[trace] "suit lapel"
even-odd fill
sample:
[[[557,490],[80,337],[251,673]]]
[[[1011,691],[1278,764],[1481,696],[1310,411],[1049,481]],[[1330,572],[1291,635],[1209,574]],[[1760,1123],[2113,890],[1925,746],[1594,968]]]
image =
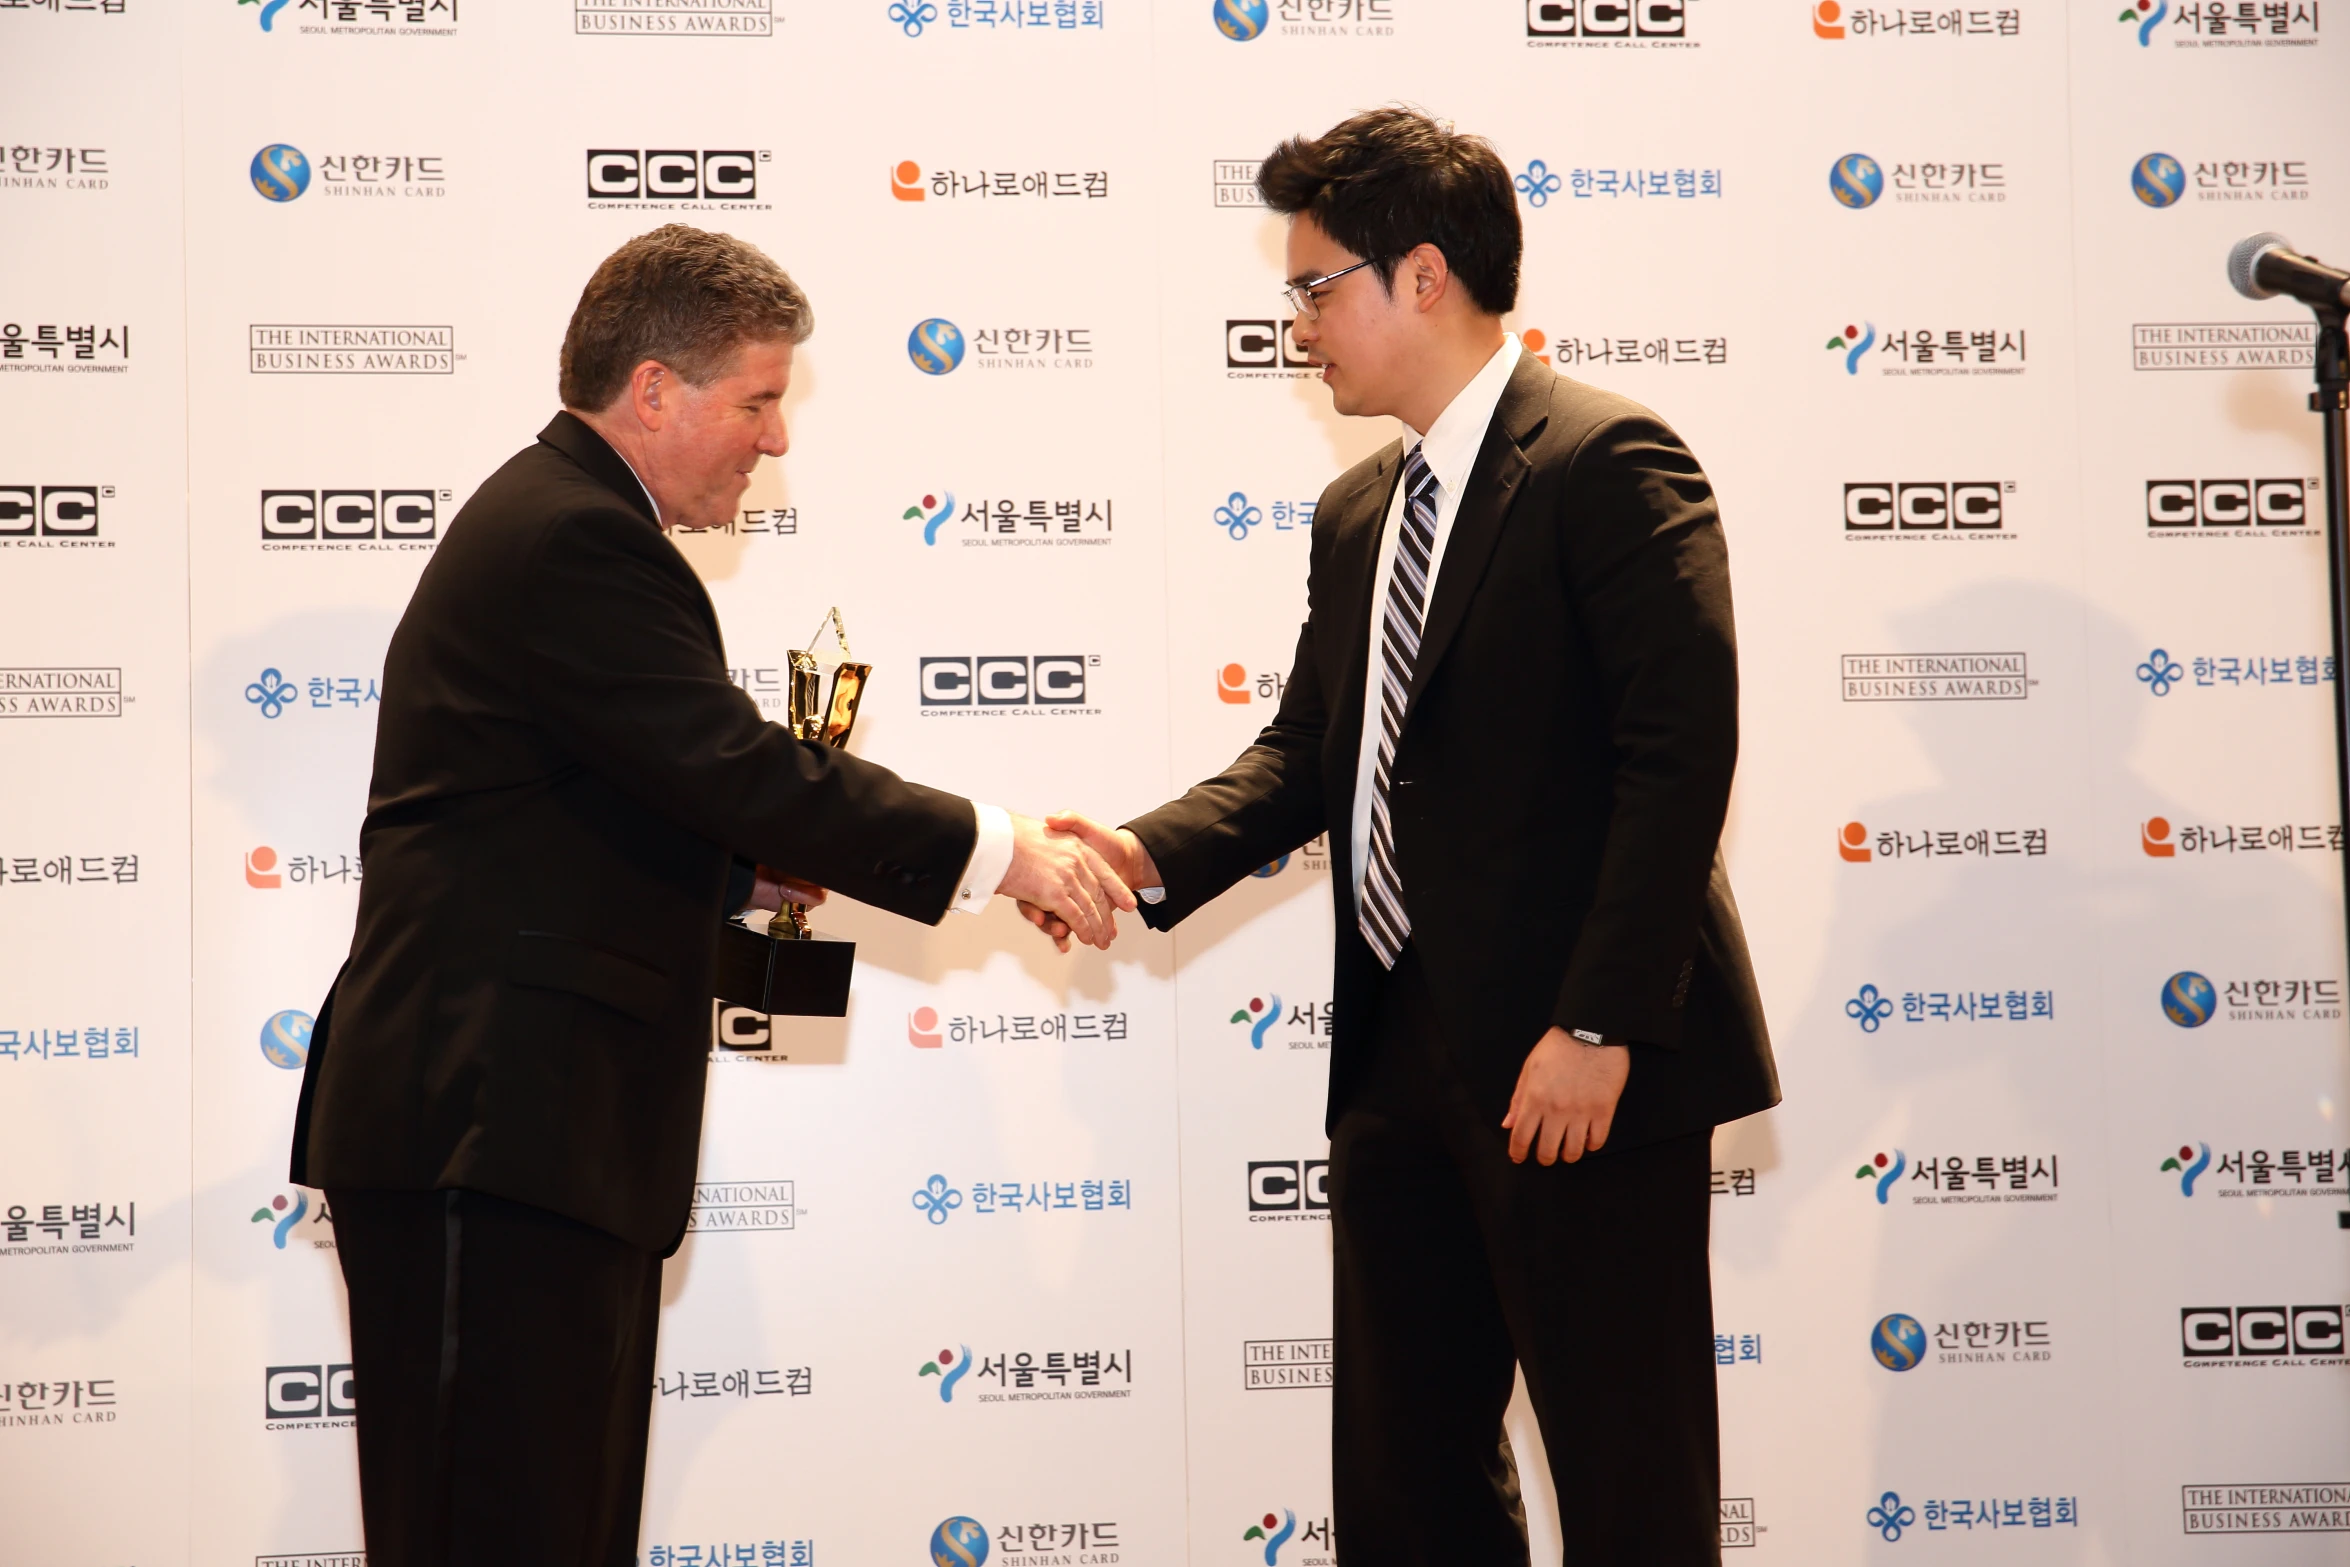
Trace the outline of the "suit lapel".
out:
[[[1554,374],[1535,357],[1523,353],[1499,400],[1446,541],[1407,698],[1406,723],[1428,681],[1459,628],[1484,575],[1510,509],[1531,469],[1521,447],[1546,421]]]
[[[1400,465],[1401,448],[1399,442],[1382,453],[1373,477],[1340,504],[1348,508],[1331,556],[1332,588],[1329,603],[1338,633],[1333,644],[1338,651],[1339,681],[1330,706],[1332,733],[1343,738],[1343,793],[1351,801],[1363,716],[1370,633],[1369,599],[1384,525]]]
[[[538,439],[567,457],[616,495],[627,507],[658,527],[647,492],[623,458],[592,428],[567,410],[559,412],[540,433]]]

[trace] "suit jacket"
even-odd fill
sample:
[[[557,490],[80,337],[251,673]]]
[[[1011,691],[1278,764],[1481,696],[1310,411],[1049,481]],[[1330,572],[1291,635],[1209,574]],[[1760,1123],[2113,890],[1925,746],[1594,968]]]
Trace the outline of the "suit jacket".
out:
[[[1440,1047],[1497,1128],[1528,1052],[1551,1025],[1597,1031],[1633,1043],[1631,1071],[1608,1147],[1630,1146],[1727,1121],[1777,1103],[1778,1085],[1748,954],[1718,849],[1737,746],[1737,679],[1726,551],[1710,487],[1692,454],[1658,417],[1625,399],[1559,376],[1526,355],[1510,375],[1463,493],[1440,565],[1391,773],[1390,821],[1411,936],[1448,1029]],[[1153,928],[1169,927],[1260,865],[1327,831],[1337,931],[1328,1126],[1333,1127],[1367,1069],[1380,967],[1356,926],[1351,843],[1377,547],[1401,464],[1400,441],[1342,474],[1324,493],[1313,522],[1308,609],[1284,698],[1269,726],[1226,771],[1131,824],[1164,876],[1166,901],[1140,911]]]
[[[728,680],[717,618],[697,576],[662,533],[629,467],[587,425],[565,412],[490,478],[455,516],[389,643],[362,850],[361,902],[351,951],[314,1027],[294,1136],[291,1178],[309,1185],[412,1190],[465,1187],[551,1209],[655,1251],[675,1245],[687,1217],[697,1156],[712,1005],[710,981],[731,863],[737,853],[910,918],[934,923],[946,912],[977,833],[972,805],[822,744],[797,741]]]

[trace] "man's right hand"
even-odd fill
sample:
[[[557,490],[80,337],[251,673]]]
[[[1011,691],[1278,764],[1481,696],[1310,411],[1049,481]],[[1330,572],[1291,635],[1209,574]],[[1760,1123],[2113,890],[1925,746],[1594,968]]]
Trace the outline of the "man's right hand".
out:
[[[1163,887],[1163,879],[1149,853],[1134,833],[1126,828],[1110,829],[1079,813],[1064,809],[1046,817],[1045,825],[1053,831],[1073,834],[1096,852],[1128,888]]]
[[[998,890],[1022,903],[1024,914],[1031,908],[1048,912],[1070,934],[1083,943],[1106,950],[1116,935],[1115,910],[1134,910],[1137,901],[1113,865],[1082,835],[1013,813],[1013,859]]]

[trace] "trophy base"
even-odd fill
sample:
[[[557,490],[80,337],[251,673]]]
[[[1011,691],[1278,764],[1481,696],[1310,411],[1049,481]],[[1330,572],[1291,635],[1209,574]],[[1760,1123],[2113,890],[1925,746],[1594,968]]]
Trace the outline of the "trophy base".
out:
[[[806,940],[779,940],[730,920],[722,924],[713,985],[718,1000],[769,1015],[839,1017],[846,1014],[855,950],[854,942],[817,936]]]

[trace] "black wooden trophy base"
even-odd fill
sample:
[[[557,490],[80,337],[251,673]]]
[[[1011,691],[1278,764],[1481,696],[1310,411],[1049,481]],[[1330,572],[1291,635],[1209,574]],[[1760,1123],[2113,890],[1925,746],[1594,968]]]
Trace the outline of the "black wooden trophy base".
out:
[[[730,920],[722,924],[713,987],[718,1000],[769,1015],[845,1017],[855,953],[855,942],[818,936],[803,940],[779,940]]]

